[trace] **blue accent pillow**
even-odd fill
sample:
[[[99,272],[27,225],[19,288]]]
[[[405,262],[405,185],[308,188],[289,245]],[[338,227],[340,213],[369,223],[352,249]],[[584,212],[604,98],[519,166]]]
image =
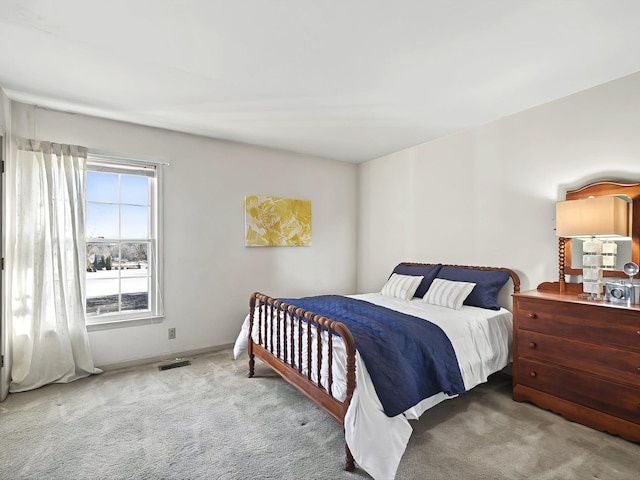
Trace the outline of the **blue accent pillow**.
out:
[[[394,269],[392,273],[395,273],[403,275],[422,276],[424,277],[413,296],[423,298],[430,286],[434,278],[435,278],[442,267],[442,264],[432,265],[434,266],[426,265],[407,265],[399,264]]]
[[[448,266],[442,266],[436,277],[453,281],[459,281],[475,283],[476,285],[464,302],[464,304],[494,310],[501,309],[497,302],[500,291],[510,277],[509,273],[503,271],[467,269]]]

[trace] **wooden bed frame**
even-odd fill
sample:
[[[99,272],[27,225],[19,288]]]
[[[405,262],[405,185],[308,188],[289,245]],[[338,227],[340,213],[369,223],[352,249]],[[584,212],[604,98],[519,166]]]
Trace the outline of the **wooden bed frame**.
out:
[[[355,364],[356,347],[352,334],[345,325],[301,308],[294,306],[255,291],[250,298],[250,322],[248,338],[249,377],[254,377],[255,357],[260,359],[323,410],[341,424],[344,433],[344,419],[356,385]],[[346,397],[341,402],[332,395],[332,385],[333,345],[335,333],[342,338],[346,353]],[[520,280],[515,272],[507,268],[454,265],[442,265],[452,267],[479,270],[505,271],[509,274],[513,283],[513,293],[520,292]],[[353,471],[355,466],[353,457],[345,441],[346,462],[344,470]],[[286,325],[297,325],[297,343],[299,347],[306,341],[307,353],[304,359],[300,348],[294,348],[294,328]],[[328,333],[328,358],[322,358],[322,334],[325,329]],[[321,382],[321,370],[324,361],[328,368],[328,380],[326,389]],[[317,346],[315,350],[316,357],[312,358],[312,334],[313,328],[317,332],[316,336]],[[436,266],[431,264],[403,262],[403,266]],[[257,321],[258,343],[253,342],[252,333]],[[317,369],[316,380],[312,380],[312,364]],[[291,346],[287,352],[288,342],[281,342],[281,337],[288,338]],[[306,334],[301,327],[303,323],[307,323]]]

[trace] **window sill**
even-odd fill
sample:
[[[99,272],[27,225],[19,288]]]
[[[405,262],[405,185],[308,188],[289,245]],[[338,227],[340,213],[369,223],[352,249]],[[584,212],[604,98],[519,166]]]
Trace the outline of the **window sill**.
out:
[[[105,330],[128,327],[161,323],[165,317],[163,316],[155,316],[151,317],[146,317],[123,319],[92,323],[86,323],[86,328],[88,332]]]

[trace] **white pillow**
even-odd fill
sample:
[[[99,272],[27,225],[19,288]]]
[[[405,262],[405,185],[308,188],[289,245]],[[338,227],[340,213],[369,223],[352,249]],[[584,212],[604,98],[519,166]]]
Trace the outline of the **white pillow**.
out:
[[[476,284],[468,282],[459,282],[435,278],[423,298],[424,302],[457,310],[460,310],[464,301],[472,291]]]
[[[410,300],[414,295],[421,282],[424,278],[424,276],[418,276],[404,275],[393,273],[381,290],[381,294],[387,296],[399,298],[405,300]]]

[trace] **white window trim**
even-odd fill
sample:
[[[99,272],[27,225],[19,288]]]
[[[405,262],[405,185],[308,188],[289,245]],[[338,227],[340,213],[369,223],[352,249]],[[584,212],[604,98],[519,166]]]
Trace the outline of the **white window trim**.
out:
[[[169,163],[157,158],[110,153],[102,151],[89,150],[87,157],[87,170],[102,171],[126,170],[128,166],[132,170],[146,167],[155,170],[155,190],[152,194],[156,204],[155,225],[151,225],[155,234],[150,237],[156,242],[156,266],[152,281],[155,290],[154,307],[147,313],[135,312],[128,314],[104,314],[98,322],[89,322],[85,313],[85,325],[88,331],[96,331],[133,326],[160,323],[165,319],[164,298],[163,223],[163,171],[162,166],[168,166]]]

